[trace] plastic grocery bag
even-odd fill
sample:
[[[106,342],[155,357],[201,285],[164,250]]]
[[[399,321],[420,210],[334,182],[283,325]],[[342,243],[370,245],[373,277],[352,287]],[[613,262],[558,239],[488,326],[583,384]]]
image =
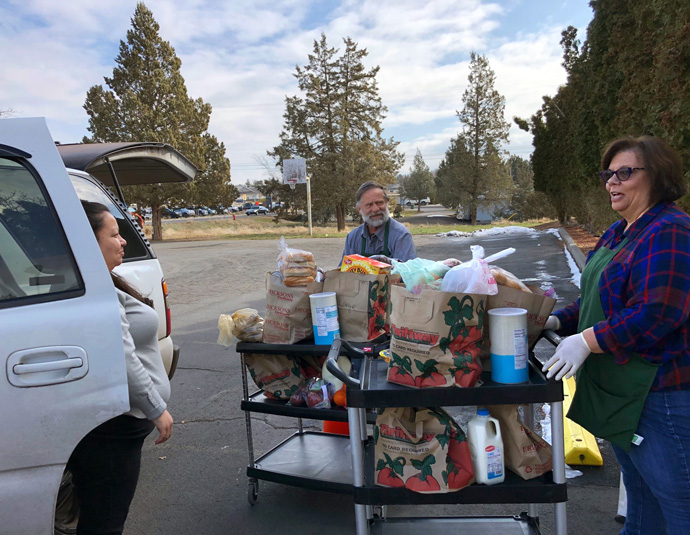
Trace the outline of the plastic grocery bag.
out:
[[[495,295],[498,291],[497,285],[491,273],[491,269],[484,258],[485,255],[483,246],[474,245],[470,247],[472,254],[472,260],[461,264],[450,269],[445,275],[441,284],[441,290],[446,292],[459,293],[476,294]]]
[[[416,295],[418,294],[426,287],[434,284],[434,282],[442,278],[451,269],[448,265],[441,262],[419,258],[415,258],[405,262],[401,262],[396,260],[392,260],[393,269],[392,275],[400,275],[407,290]]]
[[[264,320],[258,313],[257,309],[245,308],[237,311],[231,315],[221,314],[218,321],[219,335],[217,342],[219,344],[228,347],[234,344],[237,340],[247,342],[262,342]]]
[[[313,255],[311,252],[298,249],[293,249],[288,247],[284,237],[280,237],[279,248],[280,253],[277,258],[277,262],[279,270],[283,277],[285,286],[301,286],[315,281],[317,276],[317,269]]]

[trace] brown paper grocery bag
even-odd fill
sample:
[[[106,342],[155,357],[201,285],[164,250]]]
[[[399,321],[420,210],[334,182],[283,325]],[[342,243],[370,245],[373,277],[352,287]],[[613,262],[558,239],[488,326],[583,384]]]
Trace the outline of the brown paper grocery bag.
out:
[[[273,344],[292,344],[313,336],[313,328],[309,295],[322,292],[323,282],[308,283],[304,286],[295,286],[289,287],[285,285],[280,272],[267,273],[266,286],[266,315],[264,320],[263,337],[263,342]]]
[[[374,433],[375,449],[375,480],[377,485],[391,487],[404,487],[414,492],[427,493],[445,493],[460,490],[474,481],[474,473],[468,444],[464,432],[443,409],[405,408],[386,408],[378,415]]]
[[[552,469],[552,448],[547,442],[524,424],[520,417],[517,405],[494,405],[488,407],[491,415],[499,421],[501,429],[505,455],[505,466],[524,479],[528,480],[542,475]]]
[[[535,286],[527,285],[532,293],[527,292],[506,286],[502,285],[498,285],[498,294],[488,296],[488,302],[486,311],[497,308],[522,308],[527,310],[527,320],[528,344],[530,347],[535,343],[543,329],[545,323],[552,311],[557,301],[550,297],[545,296],[543,290]],[[487,342],[485,347],[488,351],[488,320],[484,332],[484,337]]]
[[[366,342],[387,333],[387,319],[386,314],[389,297],[389,274],[372,275],[332,270],[325,273],[323,288],[322,292],[336,292],[340,337],[345,340],[357,342]]]
[[[536,286],[526,285],[532,292],[531,293],[502,285],[498,285],[498,294],[488,296],[486,311],[497,308],[522,308],[527,310],[527,321],[528,347],[532,347],[539,337],[546,321],[551,313],[557,301],[550,297],[545,296],[543,290]],[[490,370],[490,347],[488,313],[485,317],[481,362],[485,370]]]
[[[417,388],[458,386],[463,387],[475,386],[480,377],[482,369],[479,361],[484,321],[485,294],[459,294],[437,290],[422,290],[420,294],[412,294],[402,285],[393,285],[391,289],[391,336],[388,381]]]
[[[297,362],[284,355],[260,354],[245,354],[245,360],[246,366],[256,386],[263,390],[265,396],[272,399],[285,400],[289,399],[291,395],[297,391],[299,387],[305,380],[302,369]]]

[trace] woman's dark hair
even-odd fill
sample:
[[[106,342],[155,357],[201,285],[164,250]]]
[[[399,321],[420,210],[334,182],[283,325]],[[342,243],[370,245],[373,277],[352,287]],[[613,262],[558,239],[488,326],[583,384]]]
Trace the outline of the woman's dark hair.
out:
[[[673,148],[660,138],[651,136],[643,136],[635,138],[630,137],[613,140],[606,148],[602,160],[602,170],[608,169],[613,157],[622,152],[633,151],[641,158],[644,169],[651,181],[651,189],[650,194],[652,202],[672,202],[683,196],[686,192],[686,186],[683,179],[682,163],[679,155]]]
[[[108,207],[100,203],[81,200],[81,203],[96,238],[98,238],[98,233],[102,227],[105,213],[110,213]],[[143,303],[153,308],[153,301],[144,296],[123,279],[114,273],[110,272],[115,287],[133,297]]]

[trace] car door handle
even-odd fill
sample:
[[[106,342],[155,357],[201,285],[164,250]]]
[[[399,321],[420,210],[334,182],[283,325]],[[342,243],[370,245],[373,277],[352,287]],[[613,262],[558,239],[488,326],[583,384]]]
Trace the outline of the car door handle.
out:
[[[18,387],[29,387],[44,386],[69,382],[79,379],[87,375],[89,367],[87,353],[83,348],[76,346],[45,346],[17,351],[8,356],[6,364],[6,374],[11,385]]]
[[[84,361],[80,358],[68,358],[66,359],[30,364],[18,364],[13,367],[14,373],[18,375],[32,373],[36,373],[50,371],[55,371],[81,367]]]

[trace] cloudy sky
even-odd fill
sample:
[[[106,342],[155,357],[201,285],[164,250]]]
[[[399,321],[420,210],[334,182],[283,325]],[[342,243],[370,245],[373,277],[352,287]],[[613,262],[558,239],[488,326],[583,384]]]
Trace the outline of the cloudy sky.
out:
[[[293,74],[296,65],[304,65],[316,39],[324,32],[331,46],[339,47],[347,35],[370,53],[365,60],[366,67],[380,66],[378,81],[383,103],[388,107],[384,135],[400,142],[399,149],[407,155],[401,172],[407,173],[418,148],[431,169],[435,169],[461,126],[456,116],[467,81],[470,51],[486,55],[497,77],[496,88],[506,99],[505,117],[511,124],[514,116],[528,117],[540,107],[542,95],[553,95],[566,78],[561,63],[560,32],[569,25],[575,26],[582,41],[592,16],[587,0],[345,0],[338,1],[296,0],[245,1],[189,0],[145,0],[160,26],[160,36],[171,43],[180,59],[189,95],[214,106],[209,130],[226,144],[234,184],[267,178],[259,160],[279,141],[285,97],[299,93]],[[88,121],[83,106],[87,90],[111,75],[121,39],[125,40],[136,5],[136,0],[3,0],[0,4],[0,110],[12,109],[14,117],[45,116],[54,138],[64,143],[80,141],[87,132]],[[512,125],[508,151],[527,158],[532,151],[531,136]]]

